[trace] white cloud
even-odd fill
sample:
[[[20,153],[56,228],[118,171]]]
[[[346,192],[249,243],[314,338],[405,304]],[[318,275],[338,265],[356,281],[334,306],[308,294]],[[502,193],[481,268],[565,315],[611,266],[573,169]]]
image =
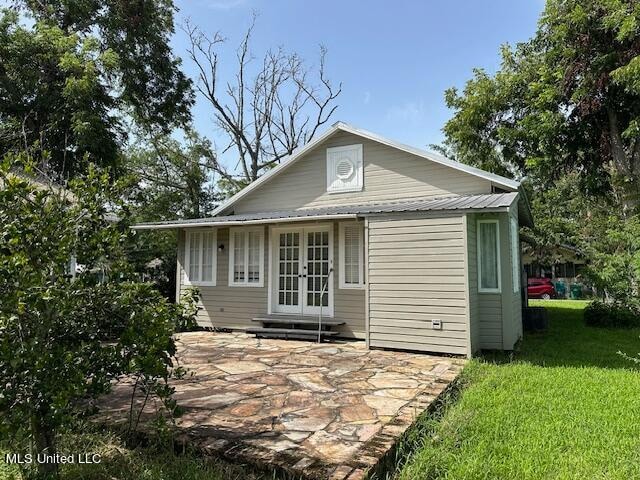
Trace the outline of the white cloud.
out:
[[[246,4],[248,0],[200,0],[201,5],[214,9],[223,10],[230,10],[235,8],[240,7]]]
[[[364,94],[363,103],[366,105],[370,103],[371,97],[371,92],[369,91],[365,91]]]
[[[423,101],[421,99],[419,102],[409,101],[399,105],[393,106],[387,110],[387,118],[392,121],[411,122],[417,122],[422,120],[425,115],[425,110]]]

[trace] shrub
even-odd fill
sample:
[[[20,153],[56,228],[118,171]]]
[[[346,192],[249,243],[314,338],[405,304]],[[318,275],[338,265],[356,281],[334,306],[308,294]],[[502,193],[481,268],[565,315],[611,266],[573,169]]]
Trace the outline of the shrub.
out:
[[[614,303],[606,303],[598,301],[594,301],[587,306],[584,312],[584,319],[586,324],[590,326],[610,328],[623,328],[640,327],[640,312],[630,307]]]

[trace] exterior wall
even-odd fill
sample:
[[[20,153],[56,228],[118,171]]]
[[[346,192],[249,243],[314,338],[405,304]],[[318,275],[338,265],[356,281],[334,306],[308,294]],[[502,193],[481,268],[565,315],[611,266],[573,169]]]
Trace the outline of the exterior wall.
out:
[[[468,324],[469,318],[467,291],[465,232],[465,215],[435,216],[395,215],[380,217],[370,217],[368,221],[368,239],[369,259],[368,268],[369,288],[368,301],[370,346],[459,354],[467,354],[469,338]],[[442,330],[432,330],[431,321],[438,318],[442,323]]]
[[[467,250],[468,282],[469,313],[470,333],[470,353],[472,354],[482,348],[481,335],[481,322],[479,305],[478,286],[477,247],[477,235],[476,216],[472,214],[465,215],[466,220],[467,236]]]
[[[224,214],[272,211],[389,201],[407,199],[491,193],[491,182],[463,172],[346,132],[339,132],[312,150],[290,167],[229,208]],[[363,144],[364,180],[364,189],[360,192],[342,193],[326,193],[326,148],[351,144]]]
[[[224,229],[217,229],[217,245],[225,245],[223,251],[217,251],[217,270],[216,286],[197,286],[200,293],[200,310],[198,314],[198,324],[203,327],[218,328],[240,329],[252,326],[258,326],[250,320],[257,315],[265,314],[267,310],[267,283],[265,282],[263,287],[228,287],[229,237],[229,228]],[[185,242],[185,233],[181,231],[179,237],[179,243],[178,268],[181,291],[190,286],[185,286],[186,273],[183,267]],[[267,273],[268,266],[265,255],[264,273]],[[266,249],[267,233],[265,229],[265,247]]]
[[[252,321],[253,317],[266,314],[268,310],[269,255],[270,243],[270,228],[265,226],[264,272],[265,276],[264,287],[229,287],[228,282],[229,260],[229,228],[217,228],[217,245],[224,245],[223,251],[217,251],[217,271],[216,286],[198,286],[201,295],[200,310],[198,314],[198,322],[200,326],[214,328],[242,329],[259,325]],[[338,222],[333,222],[334,273],[333,277],[334,299],[334,318],[344,320],[346,324],[338,328],[342,337],[365,339],[365,289],[339,289],[339,264],[338,259],[339,233]],[[189,286],[185,284],[186,273],[183,267],[184,259],[185,236],[184,230],[179,233],[178,256],[178,281],[177,296]],[[308,226],[307,222],[291,224],[295,227]]]
[[[509,213],[491,214],[479,214],[469,215],[468,230],[467,236],[468,240],[467,246],[470,265],[470,281],[469,285],[471,302],[477,302],[477,308],[471,307],[471,321],[479,326],[479,331],[477,335],[478,347],[482,349],[512,350],[516,342],[522,335],[521,292],[513,292],[513,272],[511,262],[510,227],[510,216],[518,220],[517,207],[515,204]],[[486,293],[478,291],[477,248],[477,220],[484,219],[495,219],[499,219],[501,278],[501,293]],[[475,280],[471,280],[473,268]]]
[[[524,287],[519,281],[519,287],[517,292],[513,291],[514,282],[519,280],[513,278],[513,268],[511,268],[511,262],[509,262],[509,277],[511,280],[510,289],[507,291],[503,291],[504,298],[509,310],[509,318],[505,318],[505,332],[503,340],[503,349],[508,350],[512,350],[515,344],[523,336],[522,313],[522,288],[526,288],[526,284]],[[515,256],[518,262],[518,271],[521,279],[522,278],[521,249],[520,245],[519,230],[520,225],[518,216],[517,205],[513,205],[509,213],[509,218],[513,218],[516,222],[518,234],[518,240],[517,244],[519,250]],[[510,238],[508,235],[507,240],[509,247],[509,256],[510,260],[513,258]],[[509,219],[509,228],[511,227]]]

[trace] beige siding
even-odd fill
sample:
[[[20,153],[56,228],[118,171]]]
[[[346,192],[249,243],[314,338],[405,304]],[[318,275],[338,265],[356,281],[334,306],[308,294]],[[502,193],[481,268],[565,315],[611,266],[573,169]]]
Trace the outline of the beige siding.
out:
[[[266,313],[267,309],[267,283],[262,287],[228,287],[229,235],[229,229],[217,229],[217,244],[226,247],[221,251],[217,251],[217,273],[216,286],[201,286],[197,287],[201,295],[201,308],[198,315],[198,322],[200,326],[214,328],[222,328],[239,329],[257,325],[250,320],[255,316]],[[179,248],[180,255],[178,261],[182,288],[184,289],[185,272],[181,267],[184,256],[184,247]],[[184,245],[184,232],[180,236],[180,244]],[[265,260],[264,271],[267,272],[267,256],[265,253]],[[265,229],[265,243],[267,238]]]
[[[334,317],[346,322],[346,324],[338,328],[342,336],[364,339],[366,335],[365,318],[365,289],[339,289],[339,226],[338,222],[334,222],[333,226],[334,238],[334,273],[333,277],[334,295]]]
[[[250,326],[260,326],[251,320],[254,316],[266,314],[268,310],[268,262],[270,243],[268,226],[265,226],[265,263],[264,267],[265,277],[264,287],[228,287],[229,230],[225,228],[217,229],[217,244],[225,247],[222,252],[218,251],[216,286],[198,286],[201,295],[201,309],[198,315],[198,324],[204,327],[218,328],[243,329]],[[343,337],[365,339],[365,290],[339,289],[338,240],[338,222],[333,224],[334,236],[334,317],[346,321],[345,325],[339,328]],[[187,288],[184,284],[185,274],[183,267],[185,235],[184,231],[179,234],[178,257],[178,266],[179,292]],[[296,229],[302,224],[295,224]]]
[[[520,302],[520,293],[513,293],[510,236],[510,216],[515,216],[517,221],[517,210],[514,205],[510,213],[492,214],[480,214],[474,215],[476,221],[480,219],[499,219],[500,247],[501,275],[501,293],[487,293],[477,292],[477,283],[476,285],[479,326],[479,338],[480,348],[485,349],[511,350],[516,342],[522,335],[522,324]],[[476,247],[469,245],[470,251]],[[477,269],[477,256],[474,267]],[[476,284],[477,282],[477,270],[476,271]]]
[[[414,216],[375,217],[369,219],[368,239],[369,245],[369,337],[371,346],[460,354],[466,354],[469,333],[467,327],[468,318],[464,231],[463,215],[449,217],[445,216],[418,217]],[[434,319],[441,319],[443,330],[433,330],[430,323]]]
[[[469,214],[466,218],[467,238],[468,282],[469,307],[471,354],[481,348],[480,331],[481,333],[480,322],[481,320],[479,312],[478,288],[477,249],[477,239],[476,218],[474,214]]]
[[[243,213],[354,204],[389,201],[403,199],[437,197],[453,195],[491,193],[491,182],[475,176],[381,144],[341,131],[319,145],[294,164],[235,204],[226,213]],[[363,144],[364,176],[364,189],[360,192],[330,194],[326,192],[326,149],[330,147],[342,146],[350,144]]]
[[[509,291],[505,292],[507,301],[510,305],[510,321],[508,327],[505,327],[504,349],[512,349],[514,344],[522,337],[522,299],[521,294],[522,284],[517,292],[513,292],[513,283],[511,283]],[[519,228],[517,206],[514,205],[509,213],[509,218],[513,218],[516,222],[518,233],[519,233]],[[511,250],[511,240],[509,236],[509,276],[512,282],[514,282],[511,260],[513,258]],[[518,250],[516,257],[520,263],[520,252]],[[519,234],[518,234],[518,248],[520,251]],[[520,264],[518,270],[520,272],[522,268]],[[509,228],[511,228],[511,223],[509,219]]]

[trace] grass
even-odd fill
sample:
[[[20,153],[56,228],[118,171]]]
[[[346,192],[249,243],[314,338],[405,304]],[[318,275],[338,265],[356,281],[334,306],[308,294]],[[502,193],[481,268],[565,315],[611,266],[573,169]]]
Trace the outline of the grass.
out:
[[[99,453],[102,461],[98,464],[68,464],[60,466],[60,478],[66,480],[177,480],[259,480],[276,479],[276,476],[257,472],[247,467],[229,463],[219,459],[205,458],[189,453],[179,455],[167,448],[140,447],[133,449],[126,448],[121,440],[116,434],[104,432],[87,432],[62,435],[59,451],[68,454]],[[16,480],[24,478],[17,466],[4,464],[4,454],[8,451],[0,447],[0,480]]]
[[[536,303],[550,309],[550,328],[546,333],[526,334],[519,351],[512,358],[497,354],[474,360],[465,368],[461,381],[464,386],[457,401],[449,406],[439,420],[425,419],[420,427],[424,433],[419,448],[407,459],[395,476],[396,480],[425,479],[640,479],[640,374],[631,363],[616,353],[619,349],[633,355],[640,350],[640,330],[611,330],[587,327],[582,323],[582,311],[587,302],[573,301],[548,301]]]

